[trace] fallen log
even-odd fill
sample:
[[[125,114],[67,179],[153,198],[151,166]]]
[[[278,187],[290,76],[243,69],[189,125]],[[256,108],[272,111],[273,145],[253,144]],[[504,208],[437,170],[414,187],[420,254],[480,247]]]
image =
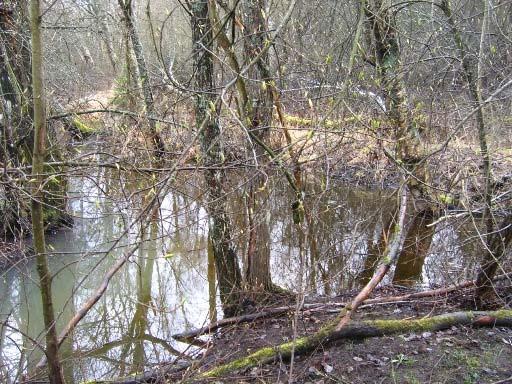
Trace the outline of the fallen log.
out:
[[[428,318],[395,320],[378,320],[351,322],[344,325],[341,329],[337,329],[339,319],[335,319],[312,335],[303,337],[280,345],[263,348],[253,353],[223,365],[215,367],[198,375],[197,379],[202,379],[218,377],[237,371],[272,362],[279,359],[289,359],[293,350],[295,355],[302,354],[313,350],[320,346],[325,346],[336,341],[344,339],[360,339],[401,333],[443,330],[457,325],[476,326],[486,326],[490,327],[497,326],[512,327],[512,310],[500,310],[496,311],[482,312],[474,311],[449,313]]]
[[[472,288],[476,286],[476,280],[471,280],[456,284],[446,287],[438,288],[430,290],[410,293],[405,295],[385,297],[380,298],[368,299],[363,302],[366,306],[368,304],[383,303],[390,303],[412,299],[424,298],[428,297],[443,296],[448,294],[459,290],[468,288]],[[504,274],[497,276],[492,280],[495,282],[510,279],[512,280],[512,271]]]
[[[296,310],[296,305],[291,306],[286,306],[268,309],[260,312],[250,314],[227,318],[211,323],[203,327],[172,335],[173,338],[179,341],[187,341],[212,332],[220,328],[231,325],[244,323],[290,312]],[[364,300],[362,303],[365,307],[367,305],[405,302],[412,299],[441,296],[445,296],[453,292],[468,288],[472,288],[476,286],[476,280],[471,280],[444,287],[423,291],[410,293],[402,295],[376,298]],[[301,308],[307,311],[312,310],[316,311],[321,310],[327,307],[343,307],[348,304],[345,302],[331,302],[327,303],[312,303],[306,304]],[[494,277],[493,281],[501,281],[507,279],[512,279],[512,272],[511,272]]]
[[[222,327],[230,325],[254,321],[258,319],[264,318],[296,310],[296,305],[291,306],[286,306],[268,309],[260,312],[222,319],[200,328],[172,335],[172,338],[179,340],[190,340],[198,337],[204,334],[210,333]],[[325,304],[318,303],[320,304],[305,304],[302,309],[311,309],[324,307]],[[339,304],[340,307],[345,304]]]

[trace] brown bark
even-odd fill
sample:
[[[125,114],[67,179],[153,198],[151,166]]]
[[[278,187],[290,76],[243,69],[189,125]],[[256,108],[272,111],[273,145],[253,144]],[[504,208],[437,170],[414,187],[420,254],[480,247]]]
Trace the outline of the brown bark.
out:
[[[489,236],[488,244],[488,248],[485,252],[485,256],[481,263],[481,268],[478,274],[476,282],[477,289],[475,293],[477,300],[478,307],[484,307],[488,304],[496,305],[493,302],[495,298],[493,283],[493,279],[504,258],[509,247],[512,242],[512,215],[510,215],[503,220],[499,229]]]
[[[265,17],[266,0],[245,0],[242,7],[244,30],[244,47],[245,61],[250,62],[259,56],[255,64],[248,69],[248,81],[246,86],[248,98],[244,107],[249,133],[263,143],[267,144],[269,139],[273,113],[274,95],[272,91],[268,51],[261,53],[268,38],[267,21]],[[246,281],[252,290],[273,291],[273,286],[270,271],[270,230],[267,215],[269,211],[268,199],[269,193],[266,177],[262,169],[252,180],[248,198],[249,220],[249,243],[247,259]],[[268,162],[268,156],[264,148],[252,140],[251,144],[254,148],[259,165],[263,170]]]
[[[215,0],[208,0],[210,18],[216,40],[227,56],[229,65],[236,76],[227,86],[236,85],[238,111],[240,120],[245,127],[251,139],[249,150],[256,154],[255,163],[266,165],[268,156],[281,165],[280,159],[276,157],[271,149],[265,142],[268,138],[272,117],[273,99],[275,92],[270,77],[268,51],[272,43],[266,23],[265,6],[266,0],[247,0],[244,4],[244,49],[246,65],[242,67],[230,40],[224,30],[224,24],[220,21]],[[252,289],[261,290],[272,290],[276,288],[272,283],[268,267],[269,263],[269,251],[268,225],[266,221],[266,202],[268,193],[262,172],[251,181],[247,208],[249,212],[248,243],[247,252],[248,266],[246,273],[246,277]],[[296,4],[296,0],[292,0],[280,25],[276,28],[274,36],[278,35],[289,19]],[[300,190],[289,171],[283,167],[281,168],[297,196],[302,197]],[[302,200],[298,199],[293,205],[294,219],[303,215],[303,207]],[[235,10],[229,11],[235,16]],[[247,73],[249,80],[244,80]]]
[[[396,156],[409,174],[407,184],[411,192],[416,210],[430,209],[428,184],[430,177],[428,168],[425,162],[421,141],[424,128],[413,119],[413,114],[409,102],[403,79],[403,72],[399,39],[395,17],[390,9],[388,0],[371,0],[365,5],[365,0],[361,0],[366,7],[366,13],[371,31],[370,31],[375,50],[375,61],[378,77],[385,97],[388,117],[394,128],[396,147]]]
[[[32,94],[30,36],[28,5],[28,1],[24,0],[14,5],[10,1],[0,3],[0,82],[2,125],[0,135],[0,144],[2,148],[2,162],[5,166],[9,164],[16,167],[25,166],[31,163],[33,144],[32,118],[33,114],[31,98]],[[6,239],[14,239],[25,236],[30,230],[30,205],[25,196],[21,191],[20,185],[4,174],[1,178],[3,191],[5,198],[0,213],[3,218],[0,228],[0,235]]]
[[[495,220],[492,214],[492,186],[493,180],[491,162],[488,148],[486,128],[480,80],[478,74],[478,61],[482,52],[478,52],[476,59],[469,51],[469,47],[463,39],[461,32],[456,23],[450,0],[442,0],[441,7],[451,28],[454,41],[457,48],[462,65],[463,72],[468,86],[471,99],[476,109],[475,115],[482,162],[482,174],[484,182],[484,193],[483,198],[484,202],[483,219],[486,225],[487,233],[485,244],[484,256],[481,262],[480,269],[477,277],[478,285],[476,292],[476,301],[478,306],[486,307],[486,303],[492,303],[495,298],[493,292],[491,281],[498,268],[499,264],[510,241],[512,231],[508,229],[511,223],[510,217],[504,219],[500,228],[495,232],[496,227]],[[482,38],[485,34],[485,19],[487,15],[487,3],[485,3],[484,20],[482,24]]]
[[[210,222],[209,237],[212,245],[217,276],[224,313],[228,317],[233,315],[238,311],[239,295],[241,288],[241,275],[233,242],[231,224],[227,212],[227,198],[224,190],[226,181],[225,172],[222,168],[224,157],[221,133],[219,123],[217,99],[214,89],[213,66],[213,37],[207,0],[197,0],[192,2],[190,10],[193,39],[193,53],[195,69],[196,103],[195,107],[196,119],[196,124],[201,133],[201,146],[204,164],[207,168],[205,178],[208,190],[206,198],[207,209],[210,216]]]
[[[95,16],[100,31],[98,31],[105,46],[107,55],[114,74],[116,73],[116,63],[117,59],[112,42],[111,34],[106,21],[107,14],[102,8],[102,3],[98,0],[94,0],[90,5],[91,9]]]

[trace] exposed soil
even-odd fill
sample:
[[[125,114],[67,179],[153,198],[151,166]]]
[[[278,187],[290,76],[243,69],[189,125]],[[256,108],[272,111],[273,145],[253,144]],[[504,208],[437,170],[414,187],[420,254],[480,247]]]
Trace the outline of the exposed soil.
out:
[[[292,383],[462,383],[512,383],[512,329],[496,327],[475,329],[461,326],[442,331],[415,333],[373,338],[357,341],[344,341],[318,349],[313,353],[295,358],[292,373]],[[198,358],[201,371],[243,356],[260,348],[279,344],[291,340],[293,336],[293,313],[285,316],[263,319],[252,323],[242,324],[218,331],[208,347],[206,353]],[[361,307],[356,320],[394,318],[398,319],[415,318],[468,309],[471,302],[470,290],[466,290],[444,297],[390,304]],[[210,380],[215,383],[289,383],[291,367],[290,361],[275,361],[274,363],[235,372],[229,376]],[[333,306],[326,309],[301,312],[297,328],[298,336],[310,334],[316,331],[322,324],[335,316],[338,310]],[[377,291],[375,296],[398,295],[410,291],[393,287],[385,287]],[[509,282],[505,287],[500,288],[501,296],[505,298],[508,308],[512,303],[512,292]],[[184,373],[186,378],[192,378],[197,371]],[[337,303],[346,301],[350,296],[336,298]]]

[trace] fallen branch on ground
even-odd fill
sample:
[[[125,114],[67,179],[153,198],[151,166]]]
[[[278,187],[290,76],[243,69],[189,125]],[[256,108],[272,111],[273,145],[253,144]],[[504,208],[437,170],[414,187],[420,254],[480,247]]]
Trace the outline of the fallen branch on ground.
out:
[[[275,315],[281,314],[296,310],[296,305],[288,306],[273,308],[259,312],[250,314],[233,317],[222,319],[200,328],[172,335],[172,338],[179,340],[189,340],[195,338],[204,334],[212,332],[224,326],[249,322]],[[302,307],[308,309],[321,308],[326,306],[326,304],[306,304]],[[344,305],[335,303],[337,305]]]
[[[370,296],[374,289],[378,286],[392,266],[398,258],[408,230],[406,227],[405,216],[406,218],[408,193],[407,188],[403,185],[401,193],[400,207],[398,215],[398,220],[394,228],[394,233],[391,242],[387,248],[382,259],[382,263],[378,268],[370,280],[350,303],[341,310],[338,323],[336,327],[336,331],[340,331],[344,326],[350,323],[353,315],[359,307]]]
[[[173,338],[180,341],[187,341],[212,332],[222,327],[249,322],[265,318],[290,312],[296,310],[296,305],[291,306],[286,306],[268,309],[260,312],[244,315],[222,319],[216,322],[211,323],[203,327],[172,335]],[[364,300],[361,304],[365,305],[382,304],[403,302],[409,300],[429,297],[444,296],[450,293],[463,289],[475,287],[476,281],[472,280],[444,287],[396,296],[383,297]],[[314,303],[304,304],[303,308],[305,312],[312,311],[319,311],[328,307],[343,307],[348,304],[345,302],[330,302],[328,303]],[[493,281],[500,281],[508,278],[512,279],[512,272],[511,272],[494,277]]]
[[[211,369],[199,375],[198,379],[217,377],[240,370],[244,370],[252,367],[272,362],[277,359],[285,359],[290,358],[293,346],[295,355],[305,353],[338,340],[347,339],[360,339],[400,333],[430,331],[436,331],[449,328],[456,325],[477,326],[486,326],[490,327],[497,326],[512,327],[512,310],[499,310],[501,311],[478,312],[458,312],[440,315],[429,318],[394,320],[377,320],[346,323],[342,329],[337,330],[338,321],[334,320],[312,335],[303,337],[280,345],[263,348],[249,355],[220,366]]]

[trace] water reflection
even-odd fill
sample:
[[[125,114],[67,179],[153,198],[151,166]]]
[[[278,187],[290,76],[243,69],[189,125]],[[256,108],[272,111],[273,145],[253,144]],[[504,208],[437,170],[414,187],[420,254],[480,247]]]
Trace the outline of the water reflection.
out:
[[[432,225],[434,217],[432,211],[426,211],[415,214],[413,217],[400,254],[397,263],[392,283],[404,285],[412,285],[416,283],[421,275],[426,257],[430,248],[433,236],[435,232],[435,226]]]
[[[58,330],[62,328],[100,285],[104,275],[129,248],[141,244],[128,264],[115,275],[106,292],[61,349],[67,379],[70,383],[93,379],[107,378],[138,372],[151,365],[195,354],[198,348],[175,341],[170,335],[213,321],[222,314],[217,294],[214,264],[208,242],[208,219],[202,201],[201,174],[182,175],[173,189],[161,202],[158,219],[143,227],[127,225],[138,213],[147,192],[141,175],[124,175],[104,169],[86,176],[74,178],[70,184],[72,197],[70,206],[76,217],[75,226],[50,238],[48,242],[51,247],[50,267],[54,275],[54,299],[58,317]],[[326,183],[310,177],[307,187],[306,206],[309,210],[302,244],[306,266],[302,281],[307,282],[307,293],[333,295],[354,287],[369,276],[385,244],[396,208],[392,191],[367,191],[339,186],[325,188]],[[14,381],[19,366],[24,373],[36,365],[42,355],[37,345],[43,343],[41,305],[34,265],[31,261],[1,274],[0,321],[8,321],[12,328],[2,327],[0,335],[0,382]],[[448,282],[465,277],[472,267],[464,258],[471,253],[472,245],[464,240],[470,237],[467,226],[445,222],[435,227],[427,227],[424,216],[415,223],[395,273],[395,282],[433,284]],[[269,222],[271,256],[270,261],[273,282],[286,289],[297,290],[301,241],[294,227],[290,207],[291,195],[286,183],[269,180]],[[239,256],[247,255],[247,223],[244,189],[237,185],[237,175],[229,175],[234,189],[229,198]]]

